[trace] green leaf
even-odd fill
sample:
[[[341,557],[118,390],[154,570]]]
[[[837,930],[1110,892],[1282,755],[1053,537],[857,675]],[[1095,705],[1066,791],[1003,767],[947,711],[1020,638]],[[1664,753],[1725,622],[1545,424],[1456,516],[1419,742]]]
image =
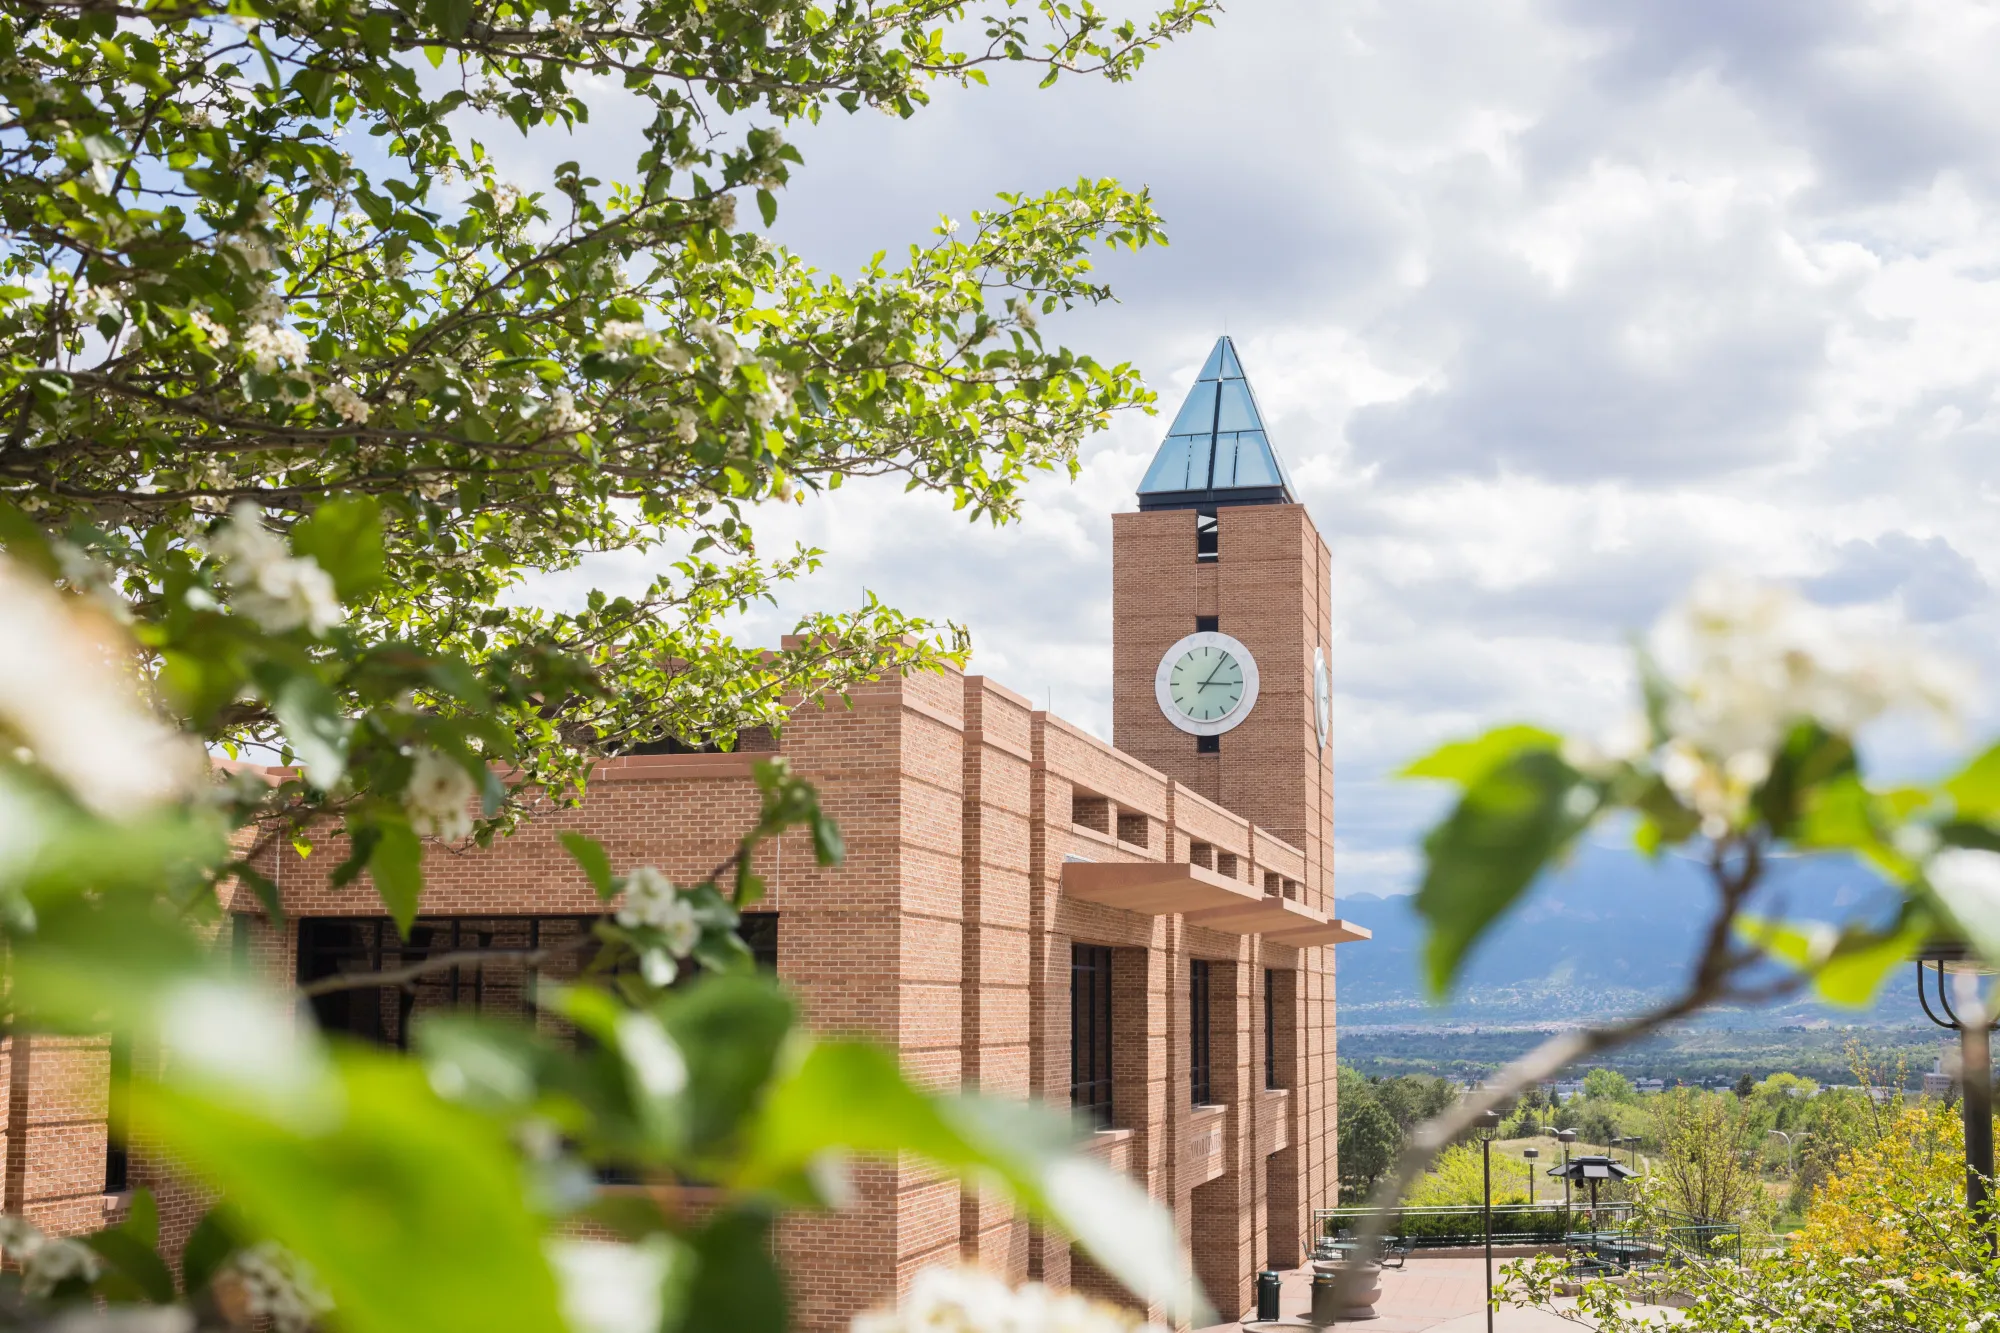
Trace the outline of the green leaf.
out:
[[[223,1206],[218,1205],[203,1216],[191,1233],[183,1249],[181,1263],[183,1289],[190,1295],[198,1294],[205,1289],[240,1244]]]
[[[423,849],[421,840],[405,819],[379,816],[375,822],[379,836],[368,861],[368,869],[378,895],[396,924],[400,935],[406,938],[417,913],[424,885],[422,867]]]
[[[350,724],[341,713],[338,699],[312,668],[297,668],[268,659],[255,667],[254,676],[269,702],[291,748],[304,767],[308,783],[325,792],[333,789],[345,774]]]
[[[774,1260],[769,1236],[771,1217],[762,1210],[739,1208],[720,1213],[690,1239],[697,1260],[685,1295],[685,1312],[677,1333],[782,1333],[788,1327],[788,1300],[785,1276]]]
[[[1175,1320],[1206,1323],[1210,1312],[1187,1265],[1171,1218],[1122,1173],[1074,1151],[1074,1128],[1067,1118],[1030,1104],[969,1096],[929,1097],[906,1082],[891,1053],[859,1042],[819,1042],[767,1096],[738,1176],[740,1185],[773,1187],[807,1173],[830,1154],[852,1152],[887,1157],[908,1151],[968,1182],[1005,1190],[1023,1211],[1081,1242],[1097,1263],[1144,1302],[1161,1304]]]
[[[313,558],[333,580],[337,593],[345,602],[372,590],[382,582],[385,568],[383,535],[379,504],[372,496],[353,496],[331,501],[318,507],[293,532],[292,545],[295,553]]]
[[[265,875],[249,862],[239,858],[227,867],[228,873],[238,882],[250,888],[272,923],[282,925],[286,918],[283,910],[282,895],[277,883]]]
[[[1792,729],[1773,760],[1771,772],[1753,796],[1754,804],[1772,831],[1779,837],[1792,836],[1814,793],[1824,785],[1856,774],[1856,762],[1852,744],[1845,738],[1803,722]]]
[[[1814,986],[1817,992],[1830,1003],[1848,1008],[1863,1008],[1873,1003],[1887,977],[1896,969],[1908,963],[1935,932],[1935,924],[1927,913],[1916,913],[1899,929],[1881,934],[1856,933],[1852,938],[1844,938],[1833,956],[1823,966]]]
[[[775,1069],[779,1051],[796,1018],[794,1004],[766,976],[716,975],[663,1001],[658,1010],[662,1023],[688,1062],[689,1146],[699,1155],[724,1149],[739,1125],[745,1123]]]
[[[1988,822],[2000,820],[2000,744],[1996,744],[1975,758],[1958,773],[1944,783],[1942,790],[1953,802],[1958,816],[1963,819]]]
[[[83,1237],[81,1241],[105,1260],[109,1271],[99,1279],[99,1290],[112,1299],[142,1300],[157,1304],[173,1303],[176,1293],[172,1274],[153,1247],[122,1227],[107,1230]]]
[[[1537,750],[1554,751],[1561,745],[1561,737],[1531,725],[1512,725],[1492,730],[1476,738],[1448,743],[1406,766],[1396,776],[1412,779],[1432,779],[1450,781],[1468,787],[1478,782],[1494,769],[1524,751]]]
[[[1415,899],[1416,910],[1429,926],[1425,946],[1425,977],[1432,996],[1445,995],[1473,945],[1553,861],[1565,853],[1598,809],[1594,791],[1549,748],[1526,748],[1525,743],[1512,746],[1504,759],[1490,767],[1468,750],[1452,761],[1457,772],[1480,774],[1470,782],[1454,811],[1425,837],[1426,873]]]
[[[513,1333],[565,1333],[537,1221],[527,1210],[528,1188],[501,1125],[438,1099],[413,1062],[353,1049],[339,1059],[339,1085],[325,1114],[303,1126],[258,1114],[253,1102],[168,1085],[135,1083],[132,1110],[135,1124],[196,1179],[223,1193],[253,1234],[272,1237],[310,1264],[337,1304],[340,1328],[356,1333],[433,1333],[446,1328],[504,1328]]]
[[[579,832],[565,831],[558,833],[558,840],[586,875],[601,901],[607,901],[616,895],[618,887],[609,857],[601,843]]]
[[[812,822],[812,833],[816,862],[822,866],[839,865],[844,859],[844,841],[835,820],[816,809]]]
[[[1909,961],[1935,930],[1928,912],[1906,912],[1899,925],[1883,933],[1850,926],[1843,930],[1825,922],[1790,922],[1756,916],[1741,916],[1732,927],[1739,938],[1795,971],[1813,974],[1815,992],[1829,1003],[1854,1009],[1871,1005],[1883,981],[1897,967]]]
[[[159,1215],[156,1197],[149,1188],[140,1187],[132,1191],[125,1221],[119,1227],[147,1247],[157,1247],[159,1238]]]

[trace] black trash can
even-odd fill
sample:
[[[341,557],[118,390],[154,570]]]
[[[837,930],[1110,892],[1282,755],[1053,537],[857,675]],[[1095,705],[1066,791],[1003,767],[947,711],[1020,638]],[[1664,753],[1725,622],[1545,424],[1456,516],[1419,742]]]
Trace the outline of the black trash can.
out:
[[[1280,1318],[1280,1299],[1281,1275],[1279,1271],[1267,1269],[1259,1272],[1257,1276],[1256,1318],[1260,1321],[1274,1321]]]

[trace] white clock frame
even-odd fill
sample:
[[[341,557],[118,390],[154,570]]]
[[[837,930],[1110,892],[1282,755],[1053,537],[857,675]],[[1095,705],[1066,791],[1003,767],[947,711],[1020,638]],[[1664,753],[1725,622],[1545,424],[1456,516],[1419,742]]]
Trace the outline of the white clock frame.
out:
[[[1234,637],[1215,631],[1200,631],[1182,638],[1167,649],[1157,668],[1155,681],[1156,701],[1164,716],[1180,731],[1199,736],[1219,736],[1241,724],[1252,710],[1258,697],[1260,678],[1257,663],[1247,648]],[[1182,655],[1197,647],[1213,647],[1228,653],[1237,660],[1243,670],[1244,684],[1242,697],[1230,712],[1212,721],[1197,721],[1186,716],[1174,703],[1171,693],[1171,670]]]
[[[1329,742],[1331,705],[1330,692],[1330,679],[1323,647],[1315,647],[1312,681],[1312,696],[1316,734],[1319,748],[1323,751]]]

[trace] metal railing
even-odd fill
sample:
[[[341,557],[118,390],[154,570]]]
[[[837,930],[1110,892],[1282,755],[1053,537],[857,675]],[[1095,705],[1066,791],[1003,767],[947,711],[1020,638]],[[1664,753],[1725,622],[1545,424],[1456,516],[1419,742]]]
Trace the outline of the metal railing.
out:
[[[1575,1257],[1580,1271],[1629,1271],[1636,1268],[1669,1267],[1727,1255],[1742,1259],[1741,1227],[1667,1212],[1642,1225],[1630,1201],[1605,1201],[1592,1208],[1588,1205],[1505,1204],[1492,1206],[1492,1238],[1495,1244],[1515,1245],[1530,1244],[1567,1248]],[[1410,1206],[1391,1210],[1384,1232],[1383,1249],[1393,1252],[1481,1245],[1485,1237],[1485,1210],[1479,1205],[1453,1206]],[[1374,1210],[1358,1206],[1313,1210],[1306,1251],[1321,1259],[1346,1254]]]
[[[1535,1204],[1499,1204],[1492,1207],[1493,1237],[1496,1244],[1544,1243],[1556,1246],[1579,1227],[1600,1230],[1628,1225],[1634,1205],[1627,1201],[1605,1201],[1596,1207],[1594,1219],[1589,1205]],[[1399,1249],[1451,1248],[1484,1243],[1484,1208],[1476,1205],[1410,1206],[1393,1209],[1384,1232],[1386,1244]],[[1353,1240],[1373,1210],[1362,1206],[1313,1210],[1307,1249],[1321,1249],[1320,1241],[1341,1242]]]

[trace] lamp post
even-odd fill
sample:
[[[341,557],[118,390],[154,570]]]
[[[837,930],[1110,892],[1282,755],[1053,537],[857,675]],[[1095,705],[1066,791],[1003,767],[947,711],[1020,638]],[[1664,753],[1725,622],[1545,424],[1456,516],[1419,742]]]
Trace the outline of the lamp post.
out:
[[[1614,1149],[1621,1144],[1630,1145],[1632,1168],[1636,1174],[1637,1168],[1637,1156],[1636,1145],[1640,1140],[1639,1136],[1614,1136],[1609,1145]]]
[[[1532,1209],[1535,1202],[1535,1188],[1534,1163],[1539,1159],[1539,1150],[1531,1146],[1523,1149],[1523,1157],[1530,1164],[1527,1173],[1529,1198],[1528,1203]]]
[[[1501,1117],[1496,1110],[1488,1109],[1478,1118],[1481,1131],[1483,1171],[1483,1217],[1484,1229],[1486,1333],[1493,1333],[1495,1309],[1493,1294],[1493,1271],[1491,1178],[1490,1151],[1493,1136],[1501,1122]]]
[[[1563,1146],[1564,1208],[1564,1228],[1566,1236],[1572,1228],[1572,1188],[1569,1174],[1570,1158],[1570,1149],[1577,1137],[1575,1128],[1564,1128],[1558,1132],[1557,1137]]]
[[[1767,1136],[1779,1137],[1784,1142],[1787,1149],[1787,1163],[1788,1175],[1795,1177],[1795,1160],[1793,1139],[1791,1135],[1783,1131],[1773,1129],[1767,1131]]]
[[[1960,1071],[1965,1148],[1966,1201],[1977,1222],[1987,1221],[1990,1185],[1994,1175],[1994,1143],[1992,1123],[1992,1061],[1991,1034],[1995,1023],[1979,993],[1979,976],[1990,973],[1966,945],[1953,941],[1931,941],[1916,956],[1919,1001],[1927,1017],[1937,1026],[1958,1032],[1960,1044]],[[1933,1008],[1926,989],[1933,981],[1942,1018]],[[1988,1246],[1992,1248],[1995,1240],[1989,1233]]]

